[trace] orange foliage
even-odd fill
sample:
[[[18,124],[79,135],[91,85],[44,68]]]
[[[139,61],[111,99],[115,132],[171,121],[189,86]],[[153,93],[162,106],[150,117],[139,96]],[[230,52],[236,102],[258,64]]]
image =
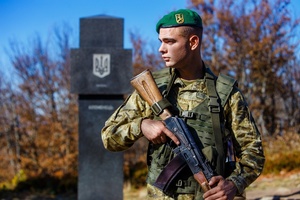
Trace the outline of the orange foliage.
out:
[[[77,149],[78,115],[77,96],[70,93],[69,89],[70,63],[69,54],[70,50],[68,34],[62,34],[62,36],[58,37],[57,44],[61,52],[54,58],[50,57],[49,46],[43,46],[38,36],[28,49],[24,48],[19,44],[11,43],[12,56],[11,57],[12,63],[18,75],[18,79],[15,83],[14,90],[11,85],[7,84],[0,88],[1,98],[1,123],[0,127],[3,127],[0,139],[3,149],[0,153],[2,161],[0,167],[0,182],[8,181],[14,177],[20,170],[24,171],[28,179],[35,177],[56,176],[61,177],[72,174],[75,178],[77,174]]]

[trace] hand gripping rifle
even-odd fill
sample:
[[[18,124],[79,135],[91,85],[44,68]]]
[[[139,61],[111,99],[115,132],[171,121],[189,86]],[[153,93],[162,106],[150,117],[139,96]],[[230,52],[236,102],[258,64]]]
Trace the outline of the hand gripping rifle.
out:
[[[154,113],[160,116],[163,121],[168,129],[179,139],[180,143],[173,151],[178,155],[173,160],[179,159],[183,158],[188,165],[195,179],[200,185],[204,193],[210,189],[208,182],[214,176],[214,172],[211,167],[209,162],[204,155],[197,145],[192,135],[188,129],[186,124],[182,119],[172,115],[168,109],[154,109]],[[150,71],[146,69],[145,71],[136,76],[131,79],[131,83],[133,86],[142,97],[152,108],[156,107],[160,108],[159,103],[160,102],[167,99],[163,98],[156,84]],[[161,174],[155,184],[156,186],[164,191],[169,183],[165,182],[164,178],[160,178]],[[180,170],[176,168],[177,172],[169,172],[172,174],[178,174]],[[182,169],[182,163],[181,166]]]

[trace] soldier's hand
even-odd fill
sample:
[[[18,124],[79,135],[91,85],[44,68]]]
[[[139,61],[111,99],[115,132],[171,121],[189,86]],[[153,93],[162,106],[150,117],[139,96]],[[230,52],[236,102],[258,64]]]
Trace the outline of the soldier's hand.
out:
[[[225,179],[221,176],[215,176],[210,180],[209,184],[211,187],[211,189],[204,193],[203,198],[206,200],[232,200],[234,197],[237,191],[237,189],[234,183]]]
[[[166,128],[165,124],[161,121],[148,119],[144,119],[141,124],[141,128],[142,132],[146,138],[154,144],[161,144],[166,142],[168,137],[175,142],[175,144],[179,145],[180,143],[178,139],[170,130]]]

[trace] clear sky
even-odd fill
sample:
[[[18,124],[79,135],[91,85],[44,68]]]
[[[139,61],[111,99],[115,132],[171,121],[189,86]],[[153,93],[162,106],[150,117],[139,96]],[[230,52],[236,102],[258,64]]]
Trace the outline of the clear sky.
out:
[[[2,71],[9,71],[9,61],[4,49],[9,49],[9,40],[14,40],[22,43],[27,44],[30,38],[33,38],[36,34],[46,38],[55,26],[61,27],[63,23],[67,23],[74,31],[75,37],[79,37],[79,19],[83,17],[88,17],[103,14],[117,17],[124,18],[124,48],[132,48],[129,39],[129,31],[137,31],[145,39],[149,41],[157,41],[157,35],[155,31],[155,27],[157,20],[168,12],[181,8],[187,7],[187,0],[0,0],[0,66]],[[300,0],[291,0],[293,7],[300,17]],[[74,44],[74,48],[77,48],[79,44]]]
[[[131,48],[129,37],[129,31],[137,31],[144,38],[158,42],[155,30],[155,26],[158,19],[170,11],[181,8],[185,8],[187,4],[185,0],[0,0],[0,66],[5,68],[10,64],[4,49],[9,49],[9,40],[15,40],[22,43],[27,44],[30,38],[34,38],[35,34],[39,34],[42,38],[48,36],[55,26],[62,26],[64,22],[71,26],[79,42],[79,19],[83,17],[88,17],[103,14],[115,17],[124,18],[124,48]],[[74,48],[78,48],[79,44],[74,44]]]

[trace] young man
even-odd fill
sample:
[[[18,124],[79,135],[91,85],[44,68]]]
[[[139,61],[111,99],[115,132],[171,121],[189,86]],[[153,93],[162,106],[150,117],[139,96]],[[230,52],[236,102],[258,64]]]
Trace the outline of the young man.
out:
[[[172,150],[173,146],[169,144],[171,140],[178,145],[179,141],[176,137],[154,113],[151,106],[147,104],[135,90],[107,121],[102,130],[102,138],[105,148],[111,151],[120,151],[125,150],[132,146],[135,141],[142,137],[146,137],[149,142],[147,161],[149,167],[147,181],[148,199],[231,199],[243,195],[244,189],[258,177],[263,170],[264,158],[260,134],[256,127],[243,96],[232,79],[226,76],[216,77],[204,64],[201,57],[202,21],[200,17],[196,12],[186,9],[181,9],[165,15],[158,23],[156,27],[161,43],[159,50],[166,65],[166,68],[153,73],[156,83],[166,99],[172,104],[173,114],[184,119],[189,128],[190,132],[195,133],[199,140],[199,147],[204,153],[218,175],[214,176],[209,182],[211,189],[204,193],[199,185],[194,179],[191,173],[181,174],[177,183],[174,183],[172,193],[165,194],[153,185],[166,166],[175,156]],[[226,157],[228,140],[232,142],[236,160],[234,169],[227,173]],[[220,109],[212,110],[212,103]]]

